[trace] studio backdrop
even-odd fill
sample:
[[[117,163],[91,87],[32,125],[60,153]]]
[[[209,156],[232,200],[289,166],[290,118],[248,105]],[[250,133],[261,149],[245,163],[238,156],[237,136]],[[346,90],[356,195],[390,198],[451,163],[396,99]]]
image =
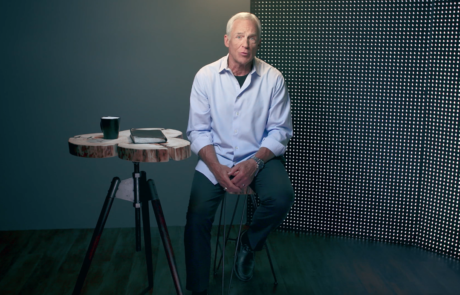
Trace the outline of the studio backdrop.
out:
[[[262,23],[262,46],[258,53],[259,57],[277,68],[283,73],[290,93],[295,134],[286,153],[287,167],[296,195],[295,205],[280,229],[288,231],[331,234],[413,245],[459,258],[459,158],[460,125],[459,72],[460,58],[459,43],[460,1],[399,0],[389,1],[362,0],[358,1],[266,1],[251,0],[251,11],[259,17]]]

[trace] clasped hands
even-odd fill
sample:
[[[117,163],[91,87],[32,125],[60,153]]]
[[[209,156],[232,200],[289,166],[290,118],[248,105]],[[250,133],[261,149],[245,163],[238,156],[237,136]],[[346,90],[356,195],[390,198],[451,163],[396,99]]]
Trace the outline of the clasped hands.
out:
[[[249,185],[253,180],[258,167],[257,163],[252,159],[250,159],[239,163],[231,168],[224,165],[220,165],[219,171],[216,171],[215,175],[220,185],[228,192],[234,194],[243,194],[246,190]]]

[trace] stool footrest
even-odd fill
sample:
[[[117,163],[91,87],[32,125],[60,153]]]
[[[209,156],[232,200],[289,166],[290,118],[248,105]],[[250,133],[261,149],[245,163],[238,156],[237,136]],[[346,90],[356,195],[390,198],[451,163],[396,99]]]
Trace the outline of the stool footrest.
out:
[[[231,229],[238,206],[240,195],[238,195],[231,220],[230,225],[230,229],[226,233],[226,224],[222,225],[222,218],[226,221],[225,217],[226,211],[226,195],[223,196],[222,202],[219,221],[218,230],[215,249],[214,264],[214,275],[216,275],[217,271],[220,267],[222,262],[222,294],[224,294],[225,283],[224,266],[226,245],[228,241],[232,241],[236,242],[235,249],[235,254],[228,287],[228,294],[230,289],[232,281],[233,275],[233,270],[235,266],[238,247],[238,244],[241,243],[240,238],[242,232],[245,209],[249,210],[246,205],[249,201],[248,199],[248,195],[250,196],[250,200],[253,208],[258,209],[257,201],[254,193],[250,194],[245,194],[244,202],[240,220],[238,234],[236,238],[230,237],[230,233]],[[278,284],[272,261],[269,250],[267,244],[264,244],[264,248],[267,254],[272,273],[274,280],[274,290]],[[219,248],[221,252],[220,258],[217,260],[217,254]],[[220,241],[221,235],[221,228],[223,228],[222,245]]]

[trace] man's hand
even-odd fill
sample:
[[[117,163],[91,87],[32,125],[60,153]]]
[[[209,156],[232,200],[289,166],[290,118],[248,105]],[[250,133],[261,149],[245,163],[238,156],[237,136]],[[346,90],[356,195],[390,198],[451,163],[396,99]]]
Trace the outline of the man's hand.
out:
[[[231,180],[230,177],[230,168],[224,165],[215,165],[213,169],[211,171],[214,175],[216,178],[218,182],[224,189],[230,193],[238,194],[240,192],[240,188],[235,185]]]
[[[213,146],[211,145],[207,145],[200,150],[199,153],[200,158],[202,159],[216,178],[219,184],[227,191],[231,193],[235,193],[235,194],[239,193],[240,189],[231,182],[229,172],[230,172],[230,168],[226,166],[219,163]]]
[[[254,159],[250,159],[239,163],[230,169],[229,174],[232,178],[231,182],[239,189],[238,193],[245,190],[253,180],[258,167],[257,163]]]
[[[258,167],[256,160],[251,159],[241,162],[231,168],[228,167],[219,163],[213,145],[207,145],[200,150],[199,153],[200,158],[204,161],[216,178],[219,184],[227,191],[234,194],[244,193],[246,189],[253,180]],[[265,162],[265,163],[274,157],[274,155],[268,148],[263,147],[254,155],[258,158]]]

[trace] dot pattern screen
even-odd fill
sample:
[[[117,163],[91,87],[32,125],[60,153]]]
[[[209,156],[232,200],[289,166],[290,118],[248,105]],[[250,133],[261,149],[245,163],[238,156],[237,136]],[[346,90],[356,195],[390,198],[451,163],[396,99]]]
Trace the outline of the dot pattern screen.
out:
[[[398,1],[261,1],[251,0],[251,11],[262,21],[262,45],[258,53],[258,57],[279,69],[284,75],[290,93],[294,132],[286,153],[286,166],[296,194],[295,203],[280,229],[298,232],[309,232],[349,236],[418,246],[459,258],[459,141],[460,107],[459,90],[460,46],[459,41],[460,1],[430,1],[426,0]]]

